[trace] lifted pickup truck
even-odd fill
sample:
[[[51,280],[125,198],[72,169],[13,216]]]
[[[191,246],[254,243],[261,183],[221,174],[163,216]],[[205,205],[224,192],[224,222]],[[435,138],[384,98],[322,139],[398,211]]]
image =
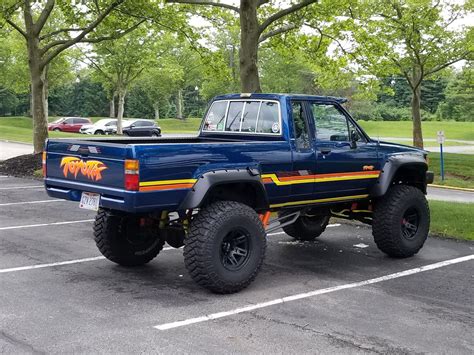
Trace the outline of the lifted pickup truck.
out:
[[[200,285],[216,293],[233,293],[245,288],[253,281],[262,266],[266,247],[266,234],[280,228],[297,240],[312,241],[323,233],[331,216],[358,220],[372,225],[374,239],[380,250],[393,257],[408,257],[417,253],[426,241],[430,222],[429,208],[425,197],[427,184],[432,182],[433,174],[428,171],[427,152],[411,147],[372,140],[343,108],[344,98],[278,94],[232,94],[214,98],[206,113],[198,136],[186,138],[126,139],[49,139],[43,159],[46,191],[50,196],[80,202],[80,207],[98,210],[94,226],[95,241],[100,252],[111,261],[127,267],[146,264],[159,254],[165,242],[174,247],[184,246],[185,265],[191,276]]]

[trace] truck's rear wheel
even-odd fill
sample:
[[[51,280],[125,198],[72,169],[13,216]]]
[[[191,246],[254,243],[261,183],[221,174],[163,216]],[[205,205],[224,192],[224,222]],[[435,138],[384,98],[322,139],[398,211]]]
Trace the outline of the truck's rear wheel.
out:
[[[397,185],[390,188],[386,195],[381,198],[375,205],[373,220],[373,234],[375,242],[380,250],[392,257],[409,257],[417,253],[422,247],[428,235],[430,223],[430,215],[428,203],[423,193],[416,187],[404,185]]]
[[[305,211],[301,215],[293,224],[283,227],[284,232],[295,239],[303,241],[311,241],[320,236],[325,230],[331,216],[327,214],[322,214],[317,211],[313,211],[310,209]],[[292,211],[288,211],[283,210],[279,214],[280,219],[286,215],[291,214]],[[285,222],[284,218],[281,222]]]
[[[231,201],[218,201],[202,209],[194,220],[192,221],[188,236],[185,240],[184,255],[186,267],[193,279],[201,286],[213,292],[225,294],[237,292],[248,286],[256,277],[263,263],[266,246],[265,230],[258,216],[254,210],[246,205]]]
[[[135,266],[142,265],[147,263],[157,256],[162,249],[165,241],[160,237],[158,226],[153,220],[131,215],[123,215],[106,210],[100,209],[96,217],[94,225],[94,238],[99,251],[108,259],[118,264],[125,266]]]

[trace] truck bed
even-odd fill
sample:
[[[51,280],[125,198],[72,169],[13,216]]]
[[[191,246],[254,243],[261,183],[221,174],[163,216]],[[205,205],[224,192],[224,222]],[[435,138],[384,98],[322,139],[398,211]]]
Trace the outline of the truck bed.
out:
[[[289,169],[291,164],[291,151],[288,142],[282,137],[241,137],[227,137],[211,136],[148,138],[100,138],[76,139],[51,139],[47,141],[46,172],[45,186],[50,196],[78,201],[83,191],[101,194],[101,206],[112,209],[136,212],[164,209],[174,210],[204,171],[253,167],[257,169],[261,164],[280,170]],[[125,164],[126,160],[137,160],[139,164],[139,189],[135,191],[125,190]],[[287,189],[280,189],[283,194]]]

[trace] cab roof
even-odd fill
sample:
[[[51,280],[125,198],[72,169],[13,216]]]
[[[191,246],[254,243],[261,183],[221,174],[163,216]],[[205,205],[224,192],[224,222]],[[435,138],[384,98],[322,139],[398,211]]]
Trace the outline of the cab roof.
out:
[[[336,102],[342,104],[348,101],[347,98],[327,96],[323,96],[300,94],[276,93],[242,93],[238,94],[234,93],[232,94],[220,95],[215,97],[214,100],[244,99],[266,99],[279,100],[283,98],[297,99],[302,100],[310,100],[326,102]]]

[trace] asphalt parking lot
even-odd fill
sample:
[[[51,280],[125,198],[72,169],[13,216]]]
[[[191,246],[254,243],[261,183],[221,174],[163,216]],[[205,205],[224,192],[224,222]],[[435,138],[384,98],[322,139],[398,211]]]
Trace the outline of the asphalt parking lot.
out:
[[[0,353],[300,353],[429,353],[472,354],[474,350],[473,328],[474,324],[474,243],[430,238],[418,256],[402,260],[388,258],[377,250],[368,227],[333,223],[315,243],[297,243],[280,231],[269,236],[266,261],[263,270],[249,288],[237,294],[225,296],[212,294],[196,285],[187,274],[180,249],[167,248],[147,266],[127,269],[103,259],[95,247],[91,230],[94,213],[79,209],[76,203],[49,199],[38,181],[0,176]]]

